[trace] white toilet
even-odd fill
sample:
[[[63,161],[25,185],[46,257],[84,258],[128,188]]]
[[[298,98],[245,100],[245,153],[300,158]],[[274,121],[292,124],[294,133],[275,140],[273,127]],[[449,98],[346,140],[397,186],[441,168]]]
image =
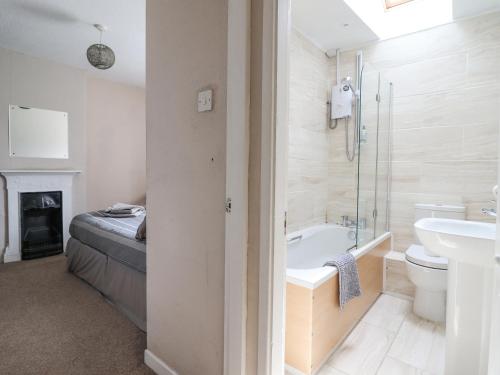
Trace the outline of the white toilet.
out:
[[[412,244],[406,252],[406,265],[410,281],[415,285],[416,289],[413,310],[416,315],[429,320],[437,322],[444,322],[446,314],[446,304],[447,272],[448,260],[442,257],[436,256],[422,246],[415,235],[416,244]],[[444,218],[465,220],[465,207],[459,206],[432,204],[415,204],[415,222],[423,218]]]

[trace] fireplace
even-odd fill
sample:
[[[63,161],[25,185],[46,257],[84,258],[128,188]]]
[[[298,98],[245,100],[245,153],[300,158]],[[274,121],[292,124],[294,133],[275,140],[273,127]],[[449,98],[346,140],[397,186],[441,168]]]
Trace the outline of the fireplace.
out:
[[[7,263],[38,256],[43,256],[61,252],[69,239],[69,230],[70,222],[74,214],[72,206],[73,202],[73,179],[82,172],[78,170],[0,170],[0,174],[5,177],[7,194],[8,232],[8,241],[3,253],[3,261]],[[35,205],[30,205],[34,212],[26,212],[30,218],[21,218],[25,212],[21,205],[28,202],[34,195],[26,195],[27,200],[23,201],[23,194],[45,193],[51,201],[43,205],[35,200]],[[31,229],[24,243],[27,225],[38,229]],[[57,233],[62,234],[62,245],[58,237]],[[33,250],[36,246],[40,252]],[[37,208],[37,204],[43,206]]]
[[[63,252],[63,228],[62,191],[49,191],[47,192],[26,192],[20,193],[20,220],[21,230],[20,234],[21,256],[23,260],[38,258],[58,254]]]

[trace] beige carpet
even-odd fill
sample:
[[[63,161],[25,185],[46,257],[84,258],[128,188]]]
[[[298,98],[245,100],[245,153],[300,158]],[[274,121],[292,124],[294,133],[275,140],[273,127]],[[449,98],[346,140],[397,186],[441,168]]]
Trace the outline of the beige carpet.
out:
[[[64,255],[47,258],[0,265],[0,375],[7,375],[39,375],[80,374],[84,375],[145,374],[154,374],[143,363],[143,355],[146,344],[146,335],[138,329],[91,287],[66,271]]]

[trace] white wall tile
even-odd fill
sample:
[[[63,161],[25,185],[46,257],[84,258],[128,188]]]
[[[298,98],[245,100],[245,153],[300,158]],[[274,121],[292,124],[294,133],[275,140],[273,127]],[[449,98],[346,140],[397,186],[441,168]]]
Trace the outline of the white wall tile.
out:
[[[487,160],[496,160],[498,153],[497,149],[498,145],[499,126],[498,121],[499,115],[497,110],[500,106],[500,98],[496,97],[496,104],[484,111],[494,113],[498,118],[490,120],[492,121],[482,125],[481,123],[468,126],[464,126],[463,160],[470,160],[478,161]],[[478,121],[487,120],[482,116],[478,116]]]
[[[491,123],[497,120],[499,116],[499,112],[500,88],[493,85],[487,85],[479,87],[459,88],[455,90],[451,90],[437,93],[426,93],[419,95],[394,98],[394,128],[398,129],[428,127],[470,125],[474,125],[480,123]]]
[[[298,230],[313,225],[325,222],[327,213],[329,157],[330,153],[329,136],[327,128],[327,104],[332,68],[330,59],[320,50],[294,29],[291,34],[290,69],[289,147],[288,180],[288,231]]]
[[[467,74],[467,54],[462,52],[434,59],[428,59],[409,64],[401,65],[382,71],[385,77],[389,80],[394,83],[394,96],[398,97],[423,94],[460,88],[466,82]],[[442,69],[437,69],[437,67],[445,67]]]
[[[450,160],[463,160],[462,148],[463,144],[463,127],[449,126],[451,127],[426,127],[411,129],[399,130],[395,130],[393,136],[393,161],[427,161]]]

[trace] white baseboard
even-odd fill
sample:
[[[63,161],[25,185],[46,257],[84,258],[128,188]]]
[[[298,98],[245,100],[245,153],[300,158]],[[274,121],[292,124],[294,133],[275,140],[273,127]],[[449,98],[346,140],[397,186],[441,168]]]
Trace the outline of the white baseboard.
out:
[[[144,355],[144,360],[146,365],[150,368],[158,375],[177,375],[179,374],[175,371],[160,359],[157,356],[147,349],[146,348]]]
[[[20,254],[11,254],[9,253],[9,249],[10,248],[6,247],[3,253],[3,263],[5,263],[21,261],[21,259]]]

